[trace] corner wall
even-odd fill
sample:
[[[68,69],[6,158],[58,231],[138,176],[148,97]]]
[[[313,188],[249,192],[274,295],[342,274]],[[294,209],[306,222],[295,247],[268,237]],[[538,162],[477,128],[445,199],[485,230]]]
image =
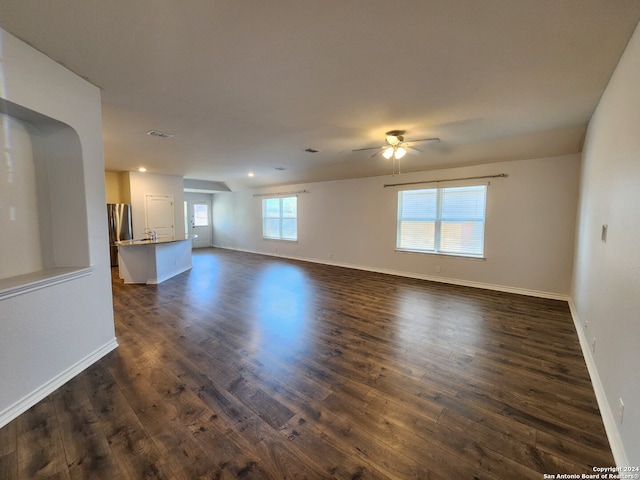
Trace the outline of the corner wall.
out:
[[[76,189],[84,193],[74,197],[75,202],[83,202],[77,210],[84,216],[71,223],[61,218],[62,226],[75,225],[75,230],[64,231],[70,246],[75,238],[84,238],[87,263],[67,276],[56,274],[35,288],[13,289],[11,295],[0,297],[0,428],[117,346],[114,330],[106,217],[100,94],[98,89],[6,32],[0,29],[0,101],[6,101],[68,125],[76,133],[81,153],[81,165],[71,171],[48,171],[56,179],[67,179],[67,191],[55,193],[61,202],[71,199]],[[55,253],[60,263],[71,263],[64,258],[70,248],[62,246]],[[7,236],[1,235],[0,248],[11,249]],[[48,145],[57,148],[55,132],[48,132],[53,136]],[[47,152],[52,159],[65,150]],[[25,214],[36,216],[37,212],[30,210]]]
[[[640,376],[637,369],[640,364],[640,137],[640,26],[631,39],[608,85],[590,122],[583,151],[583,163],[580,183],[581,197],[579,205],[571,304],[584,352],[590,371],[617,465],[640,466]],[[624,416],[621,424],[619,417],[619,398],[624,400]],[[602,225],[608,225],[606,242],[602,240]],[[590,351],[595,338],[595,352]]]
[[[516,161],[382,177],[376,177],[285,186],[263,190],[214,194],[213,208],[214,246],[295,258],[433,280],[553,298],[568,299],[571,277],[580,159],[579,154],[560,157]],[[486,223],[485,260],[448,256],[396,252],[397,187],[385,189],[383,184],[499,174],[505,172],[508,178],[492,179],[488,190]],[[290,192],[308,189],[298,197],[298,242],[264,240],[261,235],[261,197],[254,197],[254,193]],[[437,184],[425,184],[405,188],[430,188]]]

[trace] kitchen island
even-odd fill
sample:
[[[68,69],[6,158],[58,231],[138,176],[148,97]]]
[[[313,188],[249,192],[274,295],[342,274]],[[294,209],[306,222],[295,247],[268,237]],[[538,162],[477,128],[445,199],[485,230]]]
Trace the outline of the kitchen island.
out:
[[[118,241],[119,277],[127,284],[158,284],[192,268],[191,252],[193,235],[189,235],[182,239],[163,240],[145,239]]]

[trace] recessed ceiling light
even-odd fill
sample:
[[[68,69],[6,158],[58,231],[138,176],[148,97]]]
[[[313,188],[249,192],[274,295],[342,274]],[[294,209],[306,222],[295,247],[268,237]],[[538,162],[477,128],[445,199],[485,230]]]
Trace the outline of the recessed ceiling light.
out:
[[[140,172],[146,172],[146,168],[145,167],[141,167],[137,170]]]
[[[145,133],[149,134],[148,135],[157,137],[165,139],[173,137],[173,134],[171,134],[154,130],[151,130]]]
[[[254,177],[254,173],[253,172],[249,172],[248,175],[250,177]]]

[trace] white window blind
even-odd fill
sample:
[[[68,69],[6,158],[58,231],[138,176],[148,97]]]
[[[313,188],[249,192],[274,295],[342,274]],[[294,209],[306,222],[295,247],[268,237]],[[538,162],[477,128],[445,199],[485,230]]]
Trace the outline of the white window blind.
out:
[[[484,233],[487,185],[469,186],[399,191],[398,198],[397,248],[401,250],[480,257],[484,255]]]
[[[287,240],[297,240],[297,197],[267,198],[262,200],[263,234],[263,238]]]

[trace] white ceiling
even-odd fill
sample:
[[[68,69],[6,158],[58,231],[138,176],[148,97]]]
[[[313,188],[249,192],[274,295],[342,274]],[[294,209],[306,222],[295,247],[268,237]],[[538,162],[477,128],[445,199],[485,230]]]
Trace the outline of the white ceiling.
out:
[[[386,130],[405,129],[407,139],[440,136],[441,142],[423,146],[424,153],[408,156],[401,163],[405,171],[505,160],[559,155],[581,151],[586,125],[640,17],[640,0],[190,0],[1,0],[0,26],[102,89],[105,160],[107,170],[131,170],[143,165],[152,172],[227,183],[233,190],[258,186],[390,174],[390,160],[352,149],[383,144]],[[151,129],[174,134],[171,139],[158,139],[144,134]],[[305,153],[310,146],[320,153]]]

